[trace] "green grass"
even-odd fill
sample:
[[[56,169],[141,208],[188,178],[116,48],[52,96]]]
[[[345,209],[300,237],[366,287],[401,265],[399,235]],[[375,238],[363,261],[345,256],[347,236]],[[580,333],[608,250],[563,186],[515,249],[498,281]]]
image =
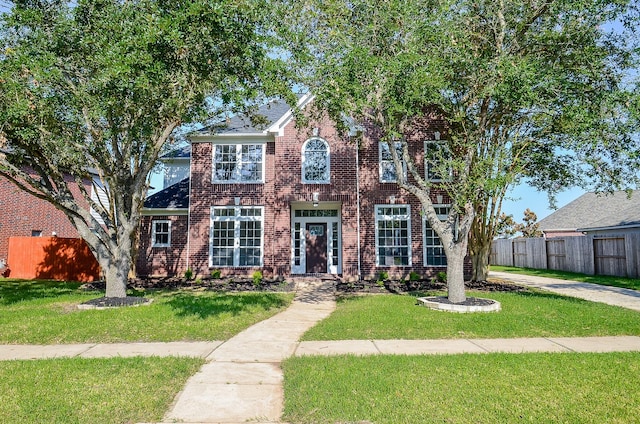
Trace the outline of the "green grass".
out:
[[[492,293],[469,292],[468,296],[487,297],[501,302],[502,311],[490,313],[459,314],[432,310],[416,305],[416,299],[411,296],[385,295],[355,296],[338,299],[337,311],[304,334],[303,340],[394,339],[499,338],[530,337],[630,335],[640,335],[640,313],[630,310],[539,291],[531,290],[517,293]]]
[[[357,423],[363,421],[379,424],[466,423],[624,423],[637,422],[640,393],[637,389],[637,378],[640,373],[640,353],[571,354],[497,354],[442,356],[297,357],[286,360],[283,366],[285,374],[285,409],[283,421],[299,423]]]
[[[294,296],[290,293],[221,293],[202,291],[149,291],[145,293],[130,293],[153,298],[153,304],[144,306],[99,310],[78,310],[77,305],[90,299],[103,296],[101,292],[87,292],[79,289],[80,284],[41,281],[35,282],[28,281],[0,280],[0,343],[29,344],[119,342],[226,340],[251,325],[267,318],[286,308]]]
[[[503,266],[492,265],[490,270],[500,272],[510,272],[520,274],[544,277],[584,282],[630,289],[640,290],[640,279],[627,278],[614,276],[592,275],[588,275],[570,272],[562,271],[539,269],[523,268]]]
[[[80,359],[76,358],[32,361],[0,361],[0,423],[127,423],[160,421],[176,395],[182,388],[189,376],[193,375],[203,363],[202,359],[184,358],[140,358]]]

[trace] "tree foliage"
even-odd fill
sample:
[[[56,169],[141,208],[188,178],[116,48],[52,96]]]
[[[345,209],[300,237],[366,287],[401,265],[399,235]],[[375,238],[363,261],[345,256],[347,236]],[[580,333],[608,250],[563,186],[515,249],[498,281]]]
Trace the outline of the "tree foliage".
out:
[[[448,262],[449,299],[464,300],[461,259],[466,253],[467,236],[471,233],[472,255],[488,257],[486,235],[494,236],[503,197],[509,187],[525,178],[534,186],[553,193],[569,185],[585,183],[605,189],[636,181],[638,141],[634,134],[637,123],[632,114],[638,103],[634,86],[624,79],[627,71],[637,65],[637,38],[626,33],[637,28],[637,12],[634,3],[625,1],[541,0],[392,0],[378,1],[303,0],[286,2],[299,12],[290,39],[301,41],[295,55],[316,97],[316,105],[338,119],[345,113],[361,124],[377,127],[383,141],[402,140],[419,118],[435,114],[447,120],[447,152],[439,159],[441,176],[450,171],[452,177],[439,184],[451,198],[451,214],[445,222],[439,222],[430,197],[435,184],[425,179],[419,163],[414,163],[405,150],[404,159],[408,163],[409,177],[397,184],[420,199],[427,219],[443,242]],[[606,23],[622,21],[627,32],[610,30]],[[400,157],[391,149],[399,176],[401,171]]]
[[[273,42],[269,0],[216,0],[156,1],[82,0],[75,2],[52,0],[24,0],[15,2],[11,11],[2,16],[0,68],[0,139],[4,148],[0,157],[0,173],[31,193],[52,203],[66,214],[101,262],[107,281],[107,296],[124,297],[126,279],[131,265],[141,210],[147,189],[148,175],[164,146],[181,124],[200,120],[215,113],[218,106],[244,106],[257,97],[287,91],[283,62],[269,54],[277,47]],[[87,190],[83,190],[82,199],[74,198],[66,174],[78,182],[89,179],[105,190],[109,202],[94,202]],[[91,215],[90,208],[98,213],[104,225]],[[25,172],[25,167],[31,167],[38,176]]]

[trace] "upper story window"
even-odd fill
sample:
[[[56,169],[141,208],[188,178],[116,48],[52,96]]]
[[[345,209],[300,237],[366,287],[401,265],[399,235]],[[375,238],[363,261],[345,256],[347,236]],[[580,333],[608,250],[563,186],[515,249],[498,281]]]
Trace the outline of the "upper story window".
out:
[[[379,162],[380,182],[387,183],[397,182],[397,175],[391,152],[389,148],[389,144],[386,142],[379,142]],[[402,158],[402,142],[396,142],[394,143],[398,157]],[[402,159],[403,171],[406,176],[406,163]]]
[[[453,174],[450,167],[443,169],[443,162],[449,160],[451,157],[446,141],[440,140],[440,136],[439,132],[435,132],[434,140],[427,140],[424,144],[425,170],[425,178],[430,181],[443,181],[443,175],[446,180]]]
[[[330,161],[329,146],[327,142],[320,138],[311,138],[305,142],[302,148],[302,181],[305,183],[330,183]]]
[[[216,144],[213,150],[213,183],[259,183],[264,182],[264,144]]]
[[[168,220],[154,220],[152,223],[152,247],[169,247],[171,240],[171,222]]]

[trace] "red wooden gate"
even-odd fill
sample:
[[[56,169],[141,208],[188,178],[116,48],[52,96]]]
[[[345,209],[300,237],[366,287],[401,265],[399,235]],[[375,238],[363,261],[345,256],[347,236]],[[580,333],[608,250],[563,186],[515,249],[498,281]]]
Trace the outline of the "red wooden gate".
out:
[[[9,237],[8,257],[9,277],[25,279],[41,279],[88,282],[99,279],[100,271],[98,263],[84,240],[76,238],[38,237]]]

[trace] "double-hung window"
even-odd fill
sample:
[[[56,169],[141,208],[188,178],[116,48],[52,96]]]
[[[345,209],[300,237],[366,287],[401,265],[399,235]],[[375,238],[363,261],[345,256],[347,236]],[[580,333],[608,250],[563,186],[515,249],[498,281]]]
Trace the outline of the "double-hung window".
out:
[[[439,140],[429,140],[424,142],[425,172],[425,177],[427,181],[443,181],[443,175],[445,179],[449,179],[452,173],[450,167],[443,167],[451,157],[446,141]]]
[[[379,205],[375,207],[376,221],[376,266],[411,266],[411,239],[410,216],[410,205]]]
[[[392,183],[397,182],[397,174],[388,142],[379,142],[379,162],[380,182],[387,183]],[[394,145],[399,158],[402,160],[403,172],[406,176],[406,164],[402,158],[403,145],[402,142],[395,142]]]
[[[311,138],[304,143],[302,150],[302,179],[303,183],[330,183],[330,165],[329,146],[327,142],[320,138]]]
[[[446,266],[447,264],[446,256],[441,241],[436,233],[429,223],[425,216],[423,219],[424,251],[424,263],[428,266]],[[450,208],[449,205],[434,205],[435,210],[439,220],[442,221],[447,220]]]
[[[168,220],[152,220],[152,247],[169,247],[171,242],[171,222]]]
[[[264,170],[264,144],[216,144],[213,148],[213,183],[259,183],[263,182]]]
[[[263,258],[263,207],[236,207],[212,207],[211,214],[210,255],[210,267],[239,267],[262,266]]]

